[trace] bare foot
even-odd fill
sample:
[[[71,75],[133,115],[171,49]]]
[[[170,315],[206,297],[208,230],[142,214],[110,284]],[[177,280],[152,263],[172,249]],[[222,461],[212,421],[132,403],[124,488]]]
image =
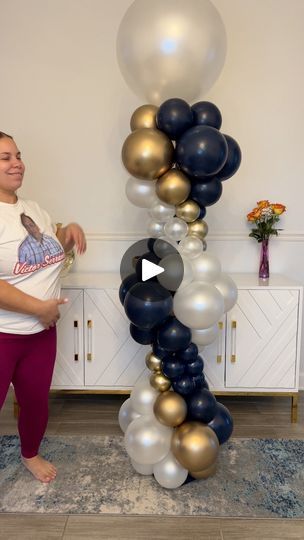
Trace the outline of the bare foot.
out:
[[[56,468],[49,462],[44,459],[41,456],[37,455],[31,458],[27,458],[21,457],[23,463],[28,470],[32,473],[35,478],[44,483],[48,483],[55,479],[57,472]]]

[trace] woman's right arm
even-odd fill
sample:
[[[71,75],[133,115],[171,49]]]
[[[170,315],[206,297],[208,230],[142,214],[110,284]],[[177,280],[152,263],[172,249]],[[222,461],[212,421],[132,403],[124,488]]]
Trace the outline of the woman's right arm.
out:
[[[48,328],[55,325],[58,319],[60,318],[59,305],[67,302],[67,299],[62,298],[58,299],[41,300],[36,298],[21,291],[17,288],[3,280],[0,280],[0,308],[4,310],[31,315],[37,318],[44,328]]]

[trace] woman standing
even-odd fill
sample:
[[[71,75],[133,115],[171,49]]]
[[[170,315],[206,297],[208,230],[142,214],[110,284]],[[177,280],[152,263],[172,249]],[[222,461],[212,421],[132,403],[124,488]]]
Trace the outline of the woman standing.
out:
[[[48,395],[51,383],[56,353],[56,323],[60,316],[59,306],[67,301],[60,297],[60,273],[66,253],[75,246],[80,255],[87,249],[84,233],[79,224],[73,223],[54,231],[49,215],[35,202],[22,199],[17,196],[17,191],[22,184],[25,169],[20,152],[12,137],[0,131],[0,411],[12,382],[20,410],[18,424],[21,446],[21,459],[28,470],[41,482],[49,482],[56,477],[56,468],[38,454],[40,444],[46,430],[48,419]]]

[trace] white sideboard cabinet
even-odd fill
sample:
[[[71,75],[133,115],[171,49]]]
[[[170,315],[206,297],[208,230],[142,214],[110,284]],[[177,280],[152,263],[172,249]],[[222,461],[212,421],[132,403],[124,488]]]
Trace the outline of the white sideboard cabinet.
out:
[[[219,332],[216,341],[201,350],[205,366],[204,371],[211,390],[217,395],[275,395],[290,396],[292,400],[292,421],[296,421],[300,358],[300,341],[303,294],[302,286],[283,276],[272,275],[268,282],[259,282],[257,276],[249,274],[231,274],[238,287],[238,301],[232,309],[219,323]],[[130,337],[128,321],[118,298],[119,274],[71,274],[62,280],[62,295],[68,298],[69,302],[62,306],[61,317],[58,326],[58,351],[52,385],[52,389],[90,392],[128,393],[145,372],[145,355],[151,348],[139,345]]]

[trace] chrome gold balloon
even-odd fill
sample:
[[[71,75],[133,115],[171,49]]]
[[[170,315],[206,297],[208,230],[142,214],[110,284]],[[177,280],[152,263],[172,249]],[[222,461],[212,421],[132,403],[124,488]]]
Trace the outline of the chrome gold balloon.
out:
[[[150,383],[153,388],[161,392],[166,392],[164,391],[170,390],[169,389],[171,385],[171,381],[164,375],[160,372],[153,372],[150,377]]]
[[[190,471],[191,476],[196,479],[205,479],[209,477],[214,476],[216,472],[216,463],[214,463],[214,464],[207,468],[201,471],[197,471],[197,472]]]
[[[208,232],[208,227],[207,223],[203,220],[197,220],[190,223],[189,222],[188,229],[188,235],[196,236],[202,240],[207,236]]]
[[[177,392],[167,391],[159,395],[154,404],[154,413],[158,421],[168,426],[175,427],[181,424],[185,420],[187,413],[187,406],[185,401],[182,396],[176,393]]]
[[[191,186],[190,181],[186,175],[180,171],[176,169],[171,169],[157,180],[156,185],[156,193],[160,200],[168,204],[177,205],[181,203],[186,200],[190,192]]]
[[[135,131],[130,134],[125,141],[122,148],[122,160],[125,167],[131,175],[142,179],[153,180],[166,173],[171,168],[172,164],[174,149],[172,142],[164,133],[159,130],[148,128],[143,128]]]
[[[131,117],[130,124],[131,131],[134,131],[138,129],[147,128],[156,128],[156,116],[158,109],[155,105],[147,104],[148,105],[143,105],[136,109],[133,113]]]
[[[171,445],[171,450],[175,457],[184,468],[194,472],[201,471],[210,467],[214,464],[217,458],[219,450],[219,442],[217,436],[211,428],[199,422],[186,422],[176,428],[176,429],[173,435]]]
[[[176,216],[182,219],[188,223],[194,222],[198,217],[200,213],[200,208],[198,204],[194,201],[190,199],[189,199],[182,203],[177,206],[176,207]]]
[[[146,356],[145,359],[146,366],[147,366],[149,370],[156,372],[160,372],[161,370],[161,359],[156,356],[153,352],[149,352]]]

